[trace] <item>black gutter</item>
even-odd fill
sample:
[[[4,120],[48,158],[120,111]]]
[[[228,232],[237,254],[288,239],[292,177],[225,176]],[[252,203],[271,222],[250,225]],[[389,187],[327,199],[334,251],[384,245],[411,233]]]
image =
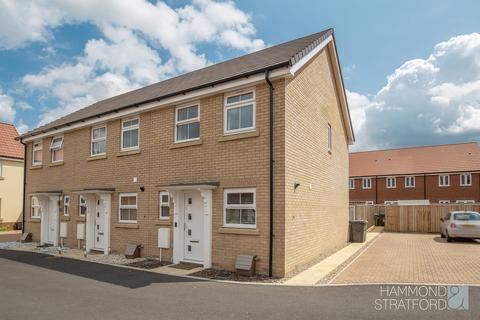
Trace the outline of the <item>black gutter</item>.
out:
[[[154,102],[158,102],[164,99],[183,94],[184,95],[190,92],[211,87],[214,87],[219,84],[252,76],[276,69],[284,67],[290,67],[290,61],[286,61],[267,67],[245,73],[240,74],[208,83],[184,90],[179,91],[159,97],[148,99],[124,106],[111,110],[90,116],[53,127],[46,129],[38,130],[38,132],[27,133],[21,138],[33,137],[50,131],[59,129],[70,126],[76,123],[83,122],[91,119],[96,118],[121,111],[129,108],[138,107],[143,104]]]
[[[273,157],[273,89],[274,91],[273,85],[269,78],[270,70],[265,70],[265,79],[269,86],[269,189],[270,207],[269,214],[270,212],[269,221],[269,277],[272,277],[273,273],[273,244],[274,230],[273,225],[274,221],[273,212],[273,165],[274,162]]]
[[[26,204],[25,206],[26,198],[26,188],[27,160],[27,146],[20,137],[19,141],[24,147],[24,165],[23,190],[23,194],[22,213],[22,233],[25,233],[25,214]]]

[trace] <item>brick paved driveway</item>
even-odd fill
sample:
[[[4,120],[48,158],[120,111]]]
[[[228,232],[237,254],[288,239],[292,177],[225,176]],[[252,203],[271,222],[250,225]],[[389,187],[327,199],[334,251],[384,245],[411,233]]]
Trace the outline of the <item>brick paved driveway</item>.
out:
[[[351,283],[431,283],[454,284],[480,284],[480,242],[473,240],[466,240],[449,243],[436,234],[382,233],[370,247],[333,279],[332,283],[342,284]]]

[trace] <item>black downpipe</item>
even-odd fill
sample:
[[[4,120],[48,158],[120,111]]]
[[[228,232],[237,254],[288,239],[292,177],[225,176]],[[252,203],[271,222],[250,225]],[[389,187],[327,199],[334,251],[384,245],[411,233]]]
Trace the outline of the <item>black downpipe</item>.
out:
[[[273,213],[273,162],[274,164],[273,155],[273,89],[274,91],[273,85],[269,78],[270,71],[266,69],[265,75],[265,79],[269,86],[269,189],[270,207],[269,214],[270,212],[269,221],[269,277],[272,277],[273,273],[273,236],[274,238],[273,230],[274,232],[273,224],[274,220]]]
[[[23,182],[23,195],[22,214],[22,233],[25,233],[25,213],[26,205],[25,207],[26,197],[26,188],[27,160],[27,146],[23,141],[22,139],[19,139],[20,143],[24,146],[24,170],[23,175],[24,173]]]

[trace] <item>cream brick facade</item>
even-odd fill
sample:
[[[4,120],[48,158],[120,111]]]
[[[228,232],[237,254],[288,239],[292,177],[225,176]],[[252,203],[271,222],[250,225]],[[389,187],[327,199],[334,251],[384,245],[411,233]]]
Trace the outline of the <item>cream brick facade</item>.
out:
[[[11,229],[15,223],[22,222],[22,217],[23,177],[24,165],[23,160],[15,159],[1,158],[0,163],[0,226],[5,226]]]
[[[173,229],[172,220],[159,220],[159,192],[164,190],[159,186],[180,183],[219,182],[219,187],[212,193],[212,263],[215,268],[233,269],[236,256],[240,254],[258,255],[257,272],[268,273],[269,245],[269,87],[264,81],[252,87],[256,94],[256,131],[225,138],[223,132],[224,93],[200,98],[200,142],[174,144],[175,106],[140,113],[140,140],[138,152],[120,152],[120,119],[109,121],[107,125],[107,156],[94,159],[90,156],[90,127],[64,133],[64,161],[59,165],[51,163],[49,148],[51,138],[43,138],[43,165],[39,168],[32,168],[32,142],[27,145],[27,183],[26,212],[30,212],[30,194],[42,191],[59,191],[71,197],[70,213],[68,217],[60,213],[60,220],[68,223],[68,237],[64,244],[77,247],[76,224],[84,222],[85,218],[79,217],[79,195],[74,191],[90,188],[113,188],[111,214],[111,250],[122,253],[128,243],[142,244],[142,256],[156,256],[159,252],[157,246],[157,229],[161,226]],[[348,148],[328,54],[324,49],[316,58],[294,77],[274,80],[274,222],[273,274],[279,276],[290,273],[298,266],[309,262],[325,251],[346,242],[348,218],[347,211]],[[244,188],[256,188],[256,229],[235,229],[223,227],[223,194],[225,188]],[[138,193],[137,224],[122,224],[118,222],[118,195],[123,192]],[[40,238],[40,222],[26,214],[26,232],[32,232],[35,240]],[[326,124],[332,124],[334,149],[329,154],[326,149]],[[172,249],[163,251],[163,260],[172,259]],[[292,185],[296,182],[302,184],[294,193]]]

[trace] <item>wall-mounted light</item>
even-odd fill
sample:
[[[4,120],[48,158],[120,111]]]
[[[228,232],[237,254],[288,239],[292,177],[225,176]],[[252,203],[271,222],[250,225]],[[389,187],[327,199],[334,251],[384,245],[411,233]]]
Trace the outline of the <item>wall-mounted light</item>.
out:
[[[140,189],[143,193],[145,191],[145,187],[141,186]]]
[[[300,183],[296,183],[295,181],[294,186],[294,191],[296,191],[296,190],[300,185]]]

